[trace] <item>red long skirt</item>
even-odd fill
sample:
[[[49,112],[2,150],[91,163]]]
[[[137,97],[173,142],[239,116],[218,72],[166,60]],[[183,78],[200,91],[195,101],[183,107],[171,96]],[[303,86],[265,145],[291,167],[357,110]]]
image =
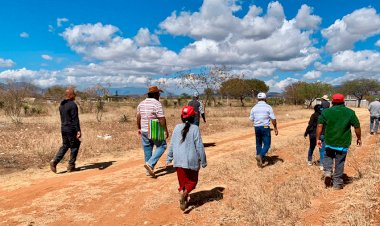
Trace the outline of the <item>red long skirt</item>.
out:
[[[176,170],[179,183],[179,186],[178,191],[182,191],[186,190],[188,194],[189,193],[194,189],[195,189],[198,182],[198,179],[199,171],[192,170],[178,167]]]

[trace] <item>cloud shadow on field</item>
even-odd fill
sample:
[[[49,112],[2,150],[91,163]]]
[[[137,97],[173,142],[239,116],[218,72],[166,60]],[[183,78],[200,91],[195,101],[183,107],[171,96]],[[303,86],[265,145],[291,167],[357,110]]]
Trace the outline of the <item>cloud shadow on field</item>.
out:
[[[155,173],[156,177],[154,178],[157,178],[161,176],[168,175],[166,174],[171,174],[177,171],[176,170],[173,166],[174,165],[169,165],[166,167],[162,167],[155,171]]]
[[[90,163],[83,166],[77,167],[76,167],[74,171],[82,171],[86,170],[95,169],[103,170],[107,168],[117,161],[110,161],[106,162]],[[65,170],[66,171],[59,172],[59,174],[68,172]]]
[[[209,143],[203,143],[203,144],[205,148],[208,147],[212,147],[216,146],[216,143],[215,142],[211,142]]]
[[[283,162],[285,161],[281,158],[278,157],[280,156],[275,155],[273,156],[265,156],[264,160],[264,164],[263,167],[265,167],[273,165],[277,163],[278,162]]]
[[[224,187],[215,187],[214,189],[196,192],[189,195],[190,197],[188,204],[189,208],[185,211],[183,212],[186,214],[190,213],[193,209],[197,208],[205,204],[206,203],[214,201],[218,201],[222,199],[223,199],[223,193],[225,189]]]

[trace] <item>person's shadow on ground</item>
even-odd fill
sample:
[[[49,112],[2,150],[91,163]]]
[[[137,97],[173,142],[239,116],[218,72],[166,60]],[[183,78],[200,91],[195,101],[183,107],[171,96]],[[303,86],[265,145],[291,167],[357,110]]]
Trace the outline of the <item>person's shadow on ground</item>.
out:
[[[278,157],[280,156],[275,155],[273,156],[265,156],[264,161],[263,167],[265,167],[273,165],[277,163],[278,162],[283,162],[285,161],[281,158]]]
[[[105,169],[112,165],[112,164],[116,162],[117,161],[110,161],[106,162],[90,163],[89,163],[83,166],[77,167],[72,171],[74,172],[87,170],[94,169],[104,170]],[[59,174],[68,172],[65,170],[66,171],[59,172]]]
[[[166,174],[171,174],[177,171],[176,170],[173,166],[174,165],[167,165],[169,166],[159,168],[159,169],[155,171],[155,173],[156,177],[154,178],[157,178],[161,176],[168,175]]]
[[[201,206],[206,203],[214,201],[218,201],[222,199],[223,199],[223,193],[225,189],[224,187],[215,187],[214,189],[196,192],[189,195],[190,197],[188,204],[188,209],[185,211],[183,212],[186,214],[190,213],[192,210]]]
[[[214,142],[210,142],[208,143],[203,143],[203,144],[205,148],[208,147],[212,147],[216,146],[216,143]]]

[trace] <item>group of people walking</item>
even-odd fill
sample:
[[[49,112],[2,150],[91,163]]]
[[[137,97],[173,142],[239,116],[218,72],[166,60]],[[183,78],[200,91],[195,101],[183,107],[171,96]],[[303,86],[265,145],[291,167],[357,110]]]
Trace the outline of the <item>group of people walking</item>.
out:
[[[307,164],[312,165],[313,150],[318,146],[320,151],[320,169],[324,171],[324,182],[327,188],[331,186],[336,189],[343,189],[343,174],[345,161],[352,137],[350,128],[354,126],[357,139],[356,144],[362,145],[360,123],[354,111],[345,106],[344,94],[333,94],[332,99],[332,108],[327,95],[323,95],[321,103],[314,106],[314,112],[311,116],[304,134],[305,139],[308,135],[310,143],[307,158]],[[182,108],[180,116],[182,122],[175,126],[167,155],[166,166],[174,161],[173,166],[176,170],[181,194],[179,202],[182,210],[187,209],[189,194],[197,186],[200,167],[207,167],[206,155],[199,128],[200,117],[206,123],[205,112],[202,104],[198,99],[200,95],[196,92],[188,105]],[[148,88],[147,98],[138,105],[136,114],[138,133],[141,139],[144,155],[144,163],[146,176],[156,177],[154,170],[158,161],[167,148],[166,138],[170,137],[162,105],[159,101],[161,90],[155,85]],[[71,148],[71,153],[67,172],[75,171],[75,163],[80,144],[81,131],[79,123],[78,110],[75,101],[75,90],[69,87],[66,91],[66,98],[60,103],[61,128],[63,144],[54,158],[50,162],[51,171],[56,172],[56,166],[61,161],[67,150]],[[256,142],[256,159],[258,167],[262,168],[266,160],[266,156],[271,144],[271,131],[270,124],[273,125],[274,135],[278,135],[277,121],[272,108],[267,102],[267,97],[265,93],[257,93],[258,103],[251,109],[249,118],[253,123]],[[377,98],[369,107],[371,124],[371,134],[377,133],[380,113],[380,103]]]

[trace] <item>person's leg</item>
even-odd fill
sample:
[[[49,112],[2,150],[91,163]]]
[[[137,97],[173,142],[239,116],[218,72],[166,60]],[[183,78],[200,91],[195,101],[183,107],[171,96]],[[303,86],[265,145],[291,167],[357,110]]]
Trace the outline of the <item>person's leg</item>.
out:
[[[309,142],[310,144],[308,152],[308,156],[307,158],[308,162],[312,162],[312,160],[313,152],[316,146],[316,137],[314,136],[310,136],[309,134]]]
[[[148,138],[148,133],[146,132],[142,132],[141,136],[143,149],[144,153],[144,161],[145,163],[148,162],[152,155],[153,147],[154,144]]]
[[[70,147],[70,143],[68,135],[68,133],[64,132],[62,132],[62,145],[59,150],[55,156],[52,161],[56,165],[61,161],[66,153]]]
[[[263,128],[263,148],[260,154],[263,159],[269,150],[271,143],[271,132],[269,127],[267,128]]]
[[[326,188],[331,186],[332,178],[332,174],[333,160],[335,157],[335,150],[328,148],[325,149],[324,163],[323,168],[324,166],[324,172],[325,180],[324,180]]]
[[[256,155],[260,155],[260,154],[262,150],[262,145],[263,141],[262,136],[262,127],[254,127],[255,131],[256,147]]]
[[[379,117],[375,117],[374,121],[375,123],[374,129],[374,133],[377,133],[379,125]]]
[[[165,140],[163,141],[155,142],[156,148],[150,159],[146,162],[153,168],[154,168],[158,161],[165,151],[167,147],[167,144]]]
[[[320,167],[322,168],[321,171],[323,168],[323,164],[325,153],[325,146],[326,146],[325,142],[324,135],[321,135],[322,146],[319,150],[320,156]]]
[[[70,147],[71,151],[70,158],[68,165],[68,169],[67,167],[68,172],[75,170],[75,164],[79,150],[80,144],[81,142],[77,139],[76,134],[70,134],[69,139],[70,143]]]
[[[336,151],[335,165],[335,169],[333,177],[333,187],[337,189],[339,189],[343,188],[343,180],[344,166],[346,158],[347,152],[340,151]]]
[[[374,116],[370,116],[370,133],[373,134],[374,132],[373,128],[374,124],[375,117]]]

